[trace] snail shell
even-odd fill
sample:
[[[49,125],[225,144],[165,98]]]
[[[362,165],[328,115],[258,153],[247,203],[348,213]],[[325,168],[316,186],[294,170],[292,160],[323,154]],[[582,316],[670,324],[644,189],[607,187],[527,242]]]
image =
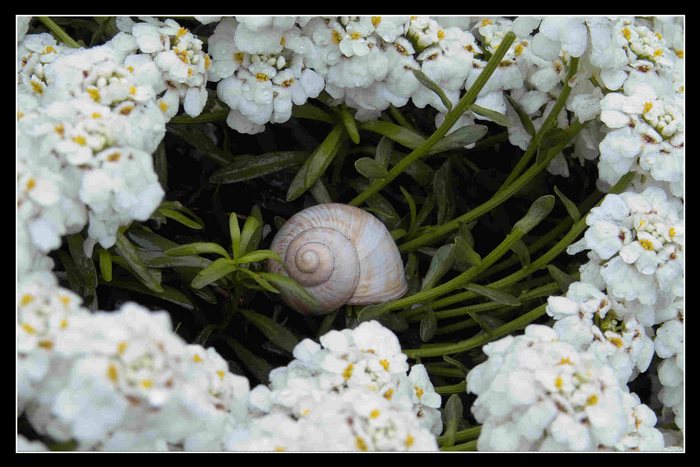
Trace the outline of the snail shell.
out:
[[[304,314],[324,314],[332,311],[344,304],[359,305],[385,302],[403,296],[408,288],[399,251],[392,237],[382,222],[364,210],[348,205],[336,203],[329,203],[314,206],[297,213],[286,222],[272,241],[271,249],[279,254],[284,262],[284,267],[275,261],[269,261],[268,267],[271,272],[286,275],[294,279],[319,301],[320,306],[314,309],[289,293],[281,292],[282,299],[293,308]]]

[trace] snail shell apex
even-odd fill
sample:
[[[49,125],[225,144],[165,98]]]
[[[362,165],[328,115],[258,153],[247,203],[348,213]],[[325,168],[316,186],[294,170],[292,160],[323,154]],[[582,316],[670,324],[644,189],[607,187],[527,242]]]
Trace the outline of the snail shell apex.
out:
[[[282,300],[303,314],[325,314],[338,308],[344,304],[361,305],[385,302],[403,296],[408,289],[401,257],[395,242],[382,222],[364,210],[348,205],[336,203],[328,203],[310,207],[292,216],[282,227],[273,240],[270,248],[279,254],[285,265],[272,261],[268,262],[268,269],[272,272],[289,276],[298,282],[319,301],[320,307],[311,308],[304,302],[288,293],[281,291]]]

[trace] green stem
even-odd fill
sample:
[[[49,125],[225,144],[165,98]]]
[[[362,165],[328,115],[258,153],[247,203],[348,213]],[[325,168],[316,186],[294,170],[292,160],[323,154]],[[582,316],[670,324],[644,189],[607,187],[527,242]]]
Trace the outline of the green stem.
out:
[[[503,336],[510,334],[523,328],[540,317],[545,314],[547,304],[543,304],[504,325],[494,329],[489,333],[479,334],[473,337],[459,342],[441,345],[431,346],[430,348],[408,349],[402,350],[407,357],[412,359],[441,356],[459,353],[479,347],[491,341]]]
[[[458,368],[452,367],[448,367],[432,365],[429,364],[425,366],[427,370],[431,375],[440,376],[451,378],[457,378],[461,379],[466,376],[464,372]]]
[[[219,121],[226,120],[229,113],[229,109],[221,109],[209,113],[201,114],[196,117],[191,117],[184,115],[176,116],[172,117],[168,123],[175,124],[193,124],[210,123]]]
[[[38,18],[50,31],[56,38],[59,41],[72,48],[80,48],[81,46],[71,37],[57,24],[53,20],[46,16],[40,16],[36,18]]]
[[[477,426],[458,431],[454,434],[454,442],[459,442],[463,441],[472,440],[478,437],[481,431],[481,426]],[[443,444],[446,440],[446,436],[441,436],[437,438],[438,443]]]
[[[499,65],[501,60],[515,39],[515,34],[509,31],[503,39],[498,48],[474,83],[454,108],[447,114],[444,122],[432,135],[390,170],[386,177],[373,181],[366,189],[355,197],[349,204],[358,206],[378,192],[406,170],[406,168],[425,155],[432,146],[445,136],[449,130],[476,99],[478,94]]]
[[[577,121],[570,126],[571,132],[568,138],[561,142],[550,150],[541,162],[531,167],[517,179],[501,191],[497,193],[487,201],[464,214],[438,227],[434,228],[429,232],[411,240],[399,246],[401,252],[413,251],[423,246],[439,239],[459,229],[460,225],[464,223],[468,223],[478,218],[504,202],[528,184],[538,174],[548,166],[550,162],[560,151],[566,147],[575,136],[585,125]]]
[[[477,440],[473,440],[465,443],[451,446],[447,447],[441,447],[440,450],[443,451],[477,451]]]
[[[531,140],[525,152],[505,181],[499,190],[501,191],[514,181],[523,171],[537,151],[540,137],[551,127],[555,125],[557,117],[564,107],[571,91],[570,80],[574,77],[578,67],[579,58],[572,57],[569,64],[568,70],[563,87],[553,107],[540,128]]]
[[[429,301],[458,288],[472,281],[484,270],[509,251],[512,245],[518,241],[524,234],[519,228],[515,227],[511,233],[492,251],[482,261],[479,265],[471,268],[452,279],[438,286],[395,301],[373,306],[371,313],[371,319],[390,311],[400,309],[406,306]],[[359,321],[363,321],[370,318],[366,316]]]
[[[436,387],[434,388],[437,393],[441,395],[454,394],[458,394],[462,393],[466,391],[466,380],[461,382],[453,385],[443,386]]]

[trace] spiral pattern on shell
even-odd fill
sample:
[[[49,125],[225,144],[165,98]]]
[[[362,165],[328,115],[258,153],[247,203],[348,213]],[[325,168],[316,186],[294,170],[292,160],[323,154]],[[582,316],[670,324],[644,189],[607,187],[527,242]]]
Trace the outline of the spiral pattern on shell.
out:
[[[337,203],[329,203],[311,207],[298,213],[288,220],[274,238],[271,247],[284,261],[284,266],[272,261],[267,265],[270,271],[292,277],[319,301],[319,307],[312,307],[290,293],[282,290],[281,295],[283,300],[292,307],[303,314],[323,314],[334,310],[346,303],[359,305],[384,302],[402,296],[407,289],[401,258],[397,247],[383,223],[370,214],[356,207]]]

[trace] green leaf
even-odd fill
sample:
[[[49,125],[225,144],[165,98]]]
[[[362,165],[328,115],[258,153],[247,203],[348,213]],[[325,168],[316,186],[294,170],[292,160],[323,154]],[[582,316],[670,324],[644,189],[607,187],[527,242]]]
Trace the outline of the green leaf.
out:
[[[319,179],[333,160],[337,153],[340,146],[340,142],[345,133],[340,125],[336,125],[312,154],[308,160],[308,167],[304,174],[304,186],[307,190]]]
[[[457,432],[459,421],[463,416],[463,406],[460,398],[458,394],[452,394],[445,405],[444,413],[445,417],[445,431],[442,436],[445,440],[443,447],[448,447],[454,445],[456,432]]]
[[[378,320],[383,326],[389,329],[395,333],[400,333],[406,331],[409,327],[408,322],[404,319],[393,313],[389,313],[380,317]]]
[[[551,149],[565,141],[568,137],[567,131],[563,129],[554,127],[547,130],[540,136],[538,143],[538,151],[536,157],[536,163],[540,163]]]
[[[501,126],[505,127],[509,127],[509,122],[507,117],[503,114],[493,110],[479,106],[475,104],[470,105],[470,110],[476,114],[485,117],[489,119],[493,122]]]
[[[475,222],[470,224],[462,223],[459,228],[458,235],[467,242],[470,247],[474,249],[475,243],[471,230],[476,223]]]
[[[422,161],[419,160],[414,162],[405,169],[405,173],[415,180],[420,186],[428,186],[432,181],[434,174],[434,170],[429,165]],[[396,151],[391,154],[390,164],[395,165],[407,155]]]
[[[455,239],[455,248],[453,254],[458,263],[465,266],[479,266],[482,260],[480,256],[462,236],[457,236]]]
[[[385,304],[376,304],[372,305],[368,305],[361,309],[358,314],[357,317],[358,322],[361,322],[378,319],[388,311]]]
[[[204,226],[190,219],[181,213],[177,211],[169,209],[163,208],[158,208],[157,212],[168,218],[172,219],[186,226],[196,230],[200,230]]]
[[[75,265],[82,279],[83,288],[82,295],[86,297],[95,296],[95,290],[98,282],[96,269],[92,259],[86,256],[83,247],[84,240],[81,234],[77,233],[66,236],[69,251],[73,259]]]
[[[357,126],[353,115],[351,114],[346,106],[341,104],[338,110],[339,115],[347,133],[351,140],[356,145],[360,143],[360,138]]]
[[[409,207],[410,217],[409,231],[414,231],[412,230],[416,228],[415,223],[416,223],[417,211],[416,204],[413,198],[409,192],[402,187],[404,186],[399,186],[399,188],[407,202]]]
[[[110,282],[112,279],[112,267],[111,254],[106,250],[100,246],[98,246],[99,258],[99,262],[100,272],[102,277],[106,282]]]
[[[63,266],[66,275],[66,279],[68,282],[69,288],[77,293],[82,291],[83,289],[82,277],[70,255],[62,249],[58,249],[57,254]]]
[[[196,148],[202,153],[218,164],[227,165],[233,162],[233,156],[229,153],[216,146],[207,135],[197,130],[198,126],[193,126],[189,127],[169,125],[168,132],[175,135]]]
[[[373,158],[365,157],[359,159],[355,161],[354,165],[357,171],[362,175],[366,177],[371,179],[376,178],[381,178],[386,177],[388,173],[385,167],[383,166]]]
[[[168,175],[167,164],[167,160],[164,142],[163,140],[159,145],[154,154],[154,170],[156,173],[160,184],[167,192],[167,183]]]
[[[198,289],[200,289],[218,280],[236,270],[237,268],[231,259],[219,258],[206,268],[200,271],[195,277],[191,283],[191,287]]]
[[[368,131],[384,136],[412,150],[415,149],[422,144],[425,140],[422,136],[412,131],[398,125],[389,122],[378,120],[369,121],[360,123],[359,128]]]
[[[150,289],[144,286],[139,282],[121,279],[114,279],[109,282],[110,286],[135,292],[140,293],[161,299],[190,310],[194,310],[195,306],[187,296],[177,289],[167,286],[163,286],[163,291],[159,293],[155,293]]]
[[[115,251],[123,258],[137,278],[148,288],[153,291],[161,294],[164,290],[155,274],[150,270],[147,267],[139,256],[135,247],[126,237],[122,232],[118,232],[116,242]]]
[[[419,69],[411,69],[415,77],[421,84],[435,93],[439,97],[441,101],[448,111],[452,111],[452,103],[438,84],[433,81],[432,79]]]
[[[260,250],[253,251],[235,260],[236,264],[244,264],[253,263],[265,260],[273,260],[283,264],[283,261],[280,257],[276,252],[271,250],[264,249]]]
[[[308,103],[299,106],[295,105],[292,110],[292,116],[298,118],[315,120],[327,123],[333,123],[333,118],[327,113],[321,109],[307,102]]]
[[[536,131],[531,119],[524,110],[520,104],[520,103],[507,93],[505,94],[519,118],[524,128],[531,137],[534,137]]]
[[[280,151],[257,155],[241,155],[234,158],[233,162],[220,169],[210,176],[209,181],[216,184],[226,184],[235,183],[260,177],[283,170],[301,165],[308,158],[310,153],[307,151]]]
[[[247,252],[257,248],[257,244],[262,234],[262,224],[258,218],[252,215],[249,215],[245,222],[241,232],[240,249],[241,254],[246,254]],[[258,239],[256,243],[256,238]]]
[[[556,194],[560,199],[564,205],[570,217],[573,219],[574,223],[579,221],[581,217],[579,210],[575,203],[574,203],[561,192],[555,184],[554,189]]]
[[[527,233],[535,227],[551,213],[555,202],[555,197],[552,195],[546,195],[535,200],[524,217],[514,224],[513,230],[517,228],[523,232],[523,235]]]
[[[566,293],[571,283],[575,282],[575,279],[570,275],[550,263],[547,268],[550,275],[558,285],[562,293]]]
[[[335,320],[338,314],[339,310],[336,310],[326,315],[325,315],[319,327],[316,337],[319,338],[324,335],[330,331]]]
[[[489,287],[478,285],[479,284],[470,283],[463,288],[477,294],[497,303],[510,306],[518,306],[522,303],[514,296],[506,292]]]
[[[452,180],[452,168],[448,159],[436,172],[433,181],[433,193],[438,206],[437,215],[437,221],[438,225],[442,225],[451,219],[454,213],[455,205],[455,195]]]
[[[238,270],[244,274],[250,277],[264,289],[270,292],[278,294],[279,290],[274,287],[265,279],[258,274],[245,268],[242,268]]]
[[[240,247],[241,241],[241,233],[237,217],[235,212],[231,212],[229,218],[229,222],[230,236],[232,243],[232,248],[233,258],[235,259],[239,257],[241,253]]]
[[[230,258],[228,253],[223,247],[218,244],[209,242],[197,242],[178,246],[165,250],[164,253],[168,256],[194,256],[204,254],[216,254],[226,258]]]
[[[438,249],[432,258],[427,272],[423,279],[421,290],[427,290],[433,288],[440,280],[452,267],[454,263],[454,257],[453,252],[454,248],[454,244],[447,244],[449,245],[444,245]]]
[[[382,137],[379,142],[376,148],[375,159],[382,167],[387,168],[391,159],[393,147],[393,144],[392,140],[386,137]]]
[[[309,190],[312,196],[313,196],[317,203],[322,204],[331,203],[333,202],[327,189],[323,182],[323,178],[320,178]]]
[[[465,376],[469,373],[469,369],[463,364],[459,361],[452,357],[448,355],[443,355],[443,360],[448,363],[454,366],[463,372]]]
[[[513,244],[510,249],[516,254],[522,266],[525,267],[529,265],[531,261],[529,251],[527,247],[524,242],[520,239]]]
[[[178,244],[170,240],[155,233],[147,227],[137,223],[131,225],[126,233],[133,242],[142,248],[150,250],[165,250],[179,246]]]
[[[235,340],[231,338],[226,338],[226,342],[232,349],[236,355],[261,384],[269,384],[269,379],[268,375],[273,368],[269,363],[248,350]]]
[[[299,284],[289,277],[274,273],[262,272],[259,275],[273,284],[286,293],[302,301],[312,309],[318,309],[320,306],[318,300]]]
[[[433,146],[425,155],[431,155],[455,149],[459,149],[476,142],[484,136],[487,132],[487,126],[483,125],[469,125],[460,128],[447,135]]]
[[[437,319],[431,305],[425,306],[425,311],[421,319],[420,324],[419,331],[420,337],[423,342],[428,342],[434,338],[437,327]]]
[[[250,311],[244,310],[240,310],[241,314],[244,316],[268,338],[273,343],[283,349],[291,353],[299,341],[287,328],[264,315]]]

